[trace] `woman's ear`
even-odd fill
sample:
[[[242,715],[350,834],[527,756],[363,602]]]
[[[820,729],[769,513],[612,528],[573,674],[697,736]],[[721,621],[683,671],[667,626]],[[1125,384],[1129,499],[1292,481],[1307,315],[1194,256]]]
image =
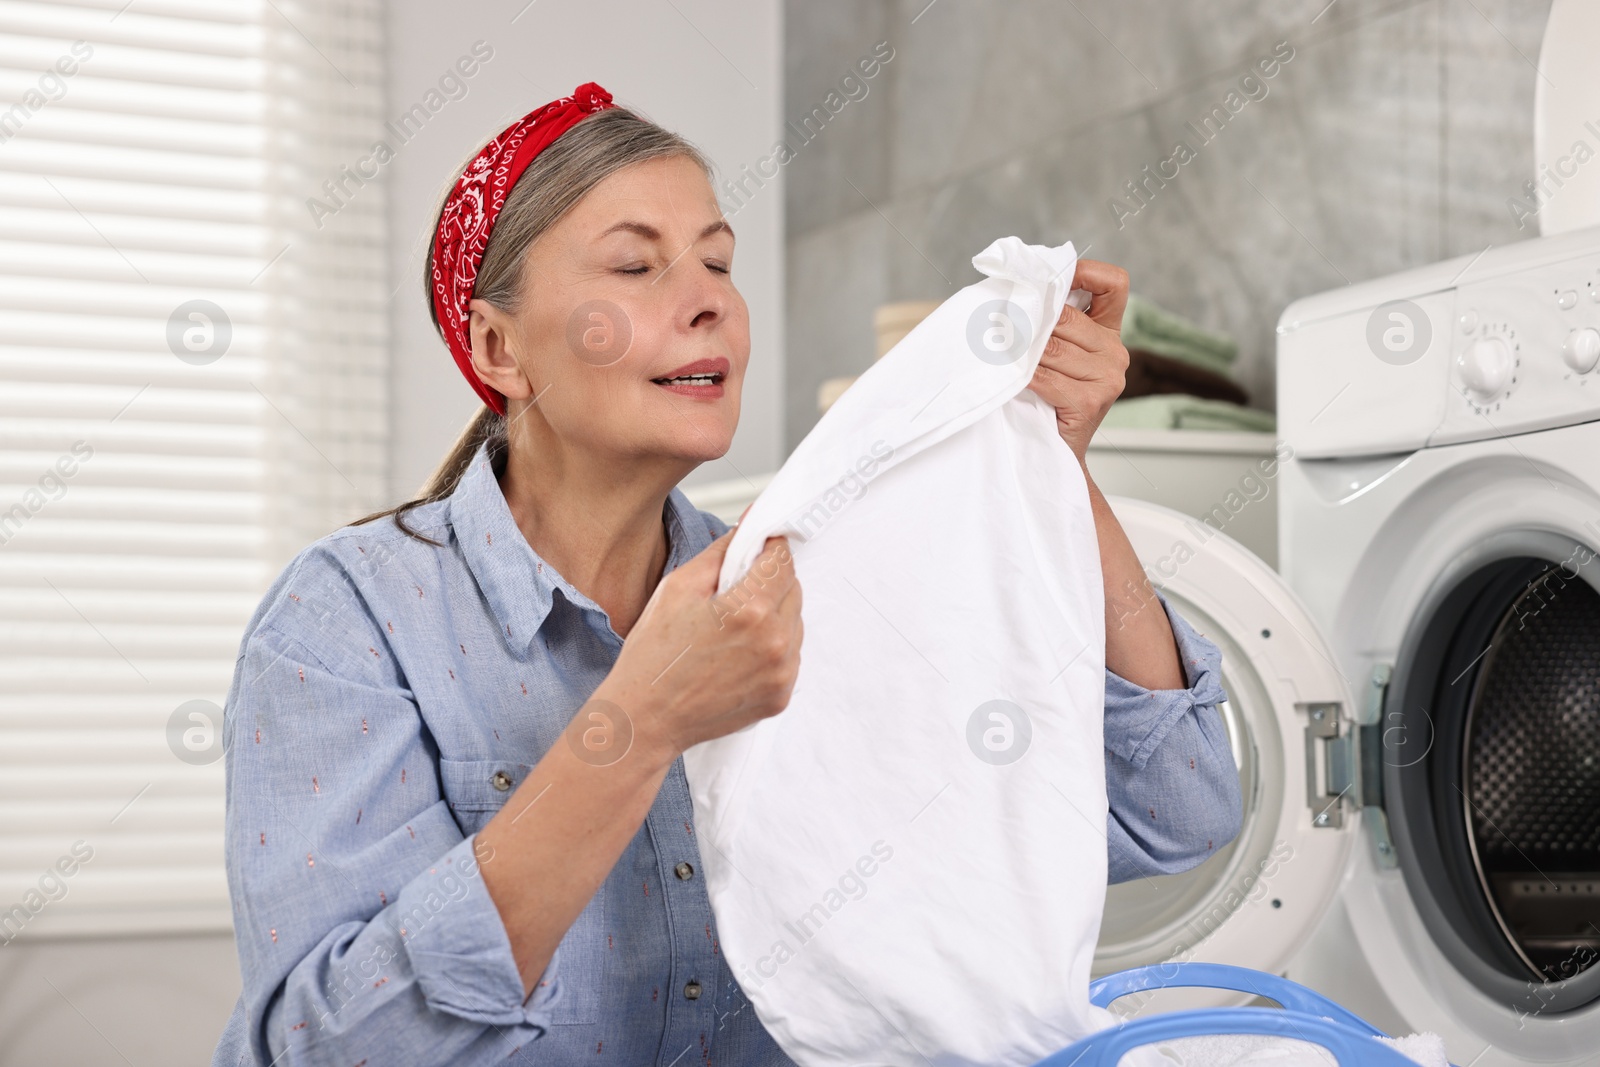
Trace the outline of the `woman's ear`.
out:
[[[472,352],[472,366],[482,381],[510,400],[530,398],[534,393],[521,362],[520,341],[514,318],[480,297],[469,301],[469,336]]]

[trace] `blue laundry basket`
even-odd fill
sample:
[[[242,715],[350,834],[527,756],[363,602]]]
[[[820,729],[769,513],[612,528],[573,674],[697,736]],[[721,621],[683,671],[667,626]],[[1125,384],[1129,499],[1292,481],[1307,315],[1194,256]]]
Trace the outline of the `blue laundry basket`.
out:
[[[1275,975],[1238,966],[1204,963],[1168,963],[1118,972],[1090,983],[1090,1001],[1105,1008],[1118,998],[1147,989],[1187,987],[1217,988],[1253,994],[1279,1003],[1283,1008],[1246,1007],[1176,1011],[1142,1018],[1099,1031],[1040,1061],[1035,1067],[1114,1067],[1125,1053],[1142,1046],[1180,1038],[1216,1034],[1260,1034],[1305,1041],[1328,1049],[1342,1067],[1417,1067],[1415,1061],[1375,1039],[1383,1033],[1338,1004],[1311,989]]]

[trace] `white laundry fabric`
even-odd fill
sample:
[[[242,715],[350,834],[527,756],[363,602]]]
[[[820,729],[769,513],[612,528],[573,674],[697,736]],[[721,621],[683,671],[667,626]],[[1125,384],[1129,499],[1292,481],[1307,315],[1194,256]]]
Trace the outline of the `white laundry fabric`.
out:
[[[1402,1036],[1379,1038],[1384,1042],[1425,1067],[1450,1067],[1443,1039],[1436,1033],[1426,1031]]]
[[[804,641],[799,681],[784,713],[685,753],[702,857],[723,951],[764,1026],[802,1067],[1029,1065],[1114,1020],[1088,1002],[1087,985],[1107,885],[1106,794],[1102,745],[1104,639],[1102,574],[1083,471],[1056,429],[1053,409],[1026,387],[1069,294],[1077,253],[1070,243],[1051,249],[1008,237],[993,243],[971,261],[987,277],[949,298],[859,379],[827,413],[749,510],[728,548],[720,588],[763,578],[747,571],[770,535],[788,536],[803,592]],[[1074,306],[1086,307],[1088,293],[1071,291]]]
[[[1207,1035],[1163,1042],[1152,1049],[1166,1057],[1161,1063],[1174,1067],[1181,1064],[1187,1067],[1332,1067],[1334,1056],[1320,1046],[1301,1041],[1258,1035]],[[1395,1038],[1385,1037],[1375,1038],[1425,1067],[1450,1067],[1442,1039],[1435,1033],[1424,1032]],[[1135,1067],[1136,1060],[1131,1055],[1122,1057],[1119,1067]]]

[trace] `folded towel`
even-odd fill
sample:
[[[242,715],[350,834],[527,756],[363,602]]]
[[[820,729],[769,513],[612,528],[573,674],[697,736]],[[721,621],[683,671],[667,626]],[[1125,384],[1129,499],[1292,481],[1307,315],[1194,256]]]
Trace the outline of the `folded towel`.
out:
[[[1275,429],[1275,417],[1271,414],[1224,401],[1204,399],[1180,394],[1162,394],[1117,401],[1113,403],[1102,422],[1102,427],[1271,432]]]
[[[1129,360],[1121,399],[1129,399],[1153,395],[1180,394],[1247,405],[1249,396],[1245,389],[1228,376],[1188,362],[1134,348],[1129,350]]]
[[[1125,347],[1149,352],[1190,363],[1225,375],[1238,354],[1237,344],[1231,337],[1206,330],[1138,295],[1129,295],[1121,326],[1121,338]]]
[[[1154,1046],[1173,1066],[1194,1067],[1334,1067],[1332,1054],[1312,1043],[1259,1035],[1207,1035],[1166,1041]],[[1442,1039],[1436,1034],[1426,1032],[1394,1038],[1377,1038],[1424,1067],[1450,1067]]]

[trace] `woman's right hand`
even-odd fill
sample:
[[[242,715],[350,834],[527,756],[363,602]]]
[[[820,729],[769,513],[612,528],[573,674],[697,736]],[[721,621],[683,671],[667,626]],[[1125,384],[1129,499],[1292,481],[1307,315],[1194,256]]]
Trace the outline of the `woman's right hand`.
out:
[[[786,708],[797,676],[802,639],[801,592],[786,539],[770,538],[746,575],[724,595],[716,595],[720,572],[732,531],[662,578],[628,637],[612,670],[592,698],[612,702],[632,722],[634,748],[668,763],[692,745],[737,731]]]
[[[672,762],[687,748],[775,714],[786,706],[799,669],[801,596],[786,540],[770,538],[748,575],[724,597],[715,594],[729,539],[726,535],[661,579],[629,633],[613,668],[566,728],[566,743],[553,745],[476,837],[474,846],[485,884],[505,926],[526,996],[536,989],[561,941],[636,834],[659,794]]]

